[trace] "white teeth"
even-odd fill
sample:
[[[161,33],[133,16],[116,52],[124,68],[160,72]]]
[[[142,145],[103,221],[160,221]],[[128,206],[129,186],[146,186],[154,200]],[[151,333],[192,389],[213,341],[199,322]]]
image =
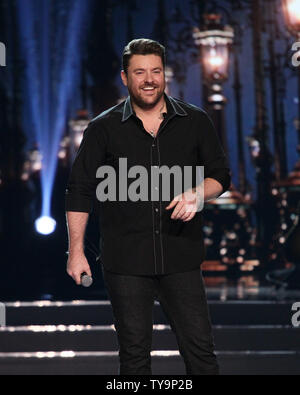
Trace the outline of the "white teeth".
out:
[[[153,90],[155,88],[143,88],[143,90]]]

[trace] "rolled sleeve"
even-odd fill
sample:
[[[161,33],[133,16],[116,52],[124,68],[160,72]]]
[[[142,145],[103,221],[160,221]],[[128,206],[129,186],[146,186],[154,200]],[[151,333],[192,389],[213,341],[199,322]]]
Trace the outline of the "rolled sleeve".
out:
[[[202,132],[198,134],[200,135],[198,146],[199,161],[204,167],[204,178],[213,178],[221,184],[223,188],[222,194],[229,189],[231,184],[231,173],[228,160],[226,156],[212,121],[206,112],[202,111],[201,114],[200,128]]]
[[[87,212],[89,213],[93,210],[93,205],[96,195],[97,180],[96,176],[97,168],[105,163],[106,149],[106,143],[103,129],[98,124],[90,123],[84,132],[82,141],[78,150],[76,157],[72,166],[71,171],[67,185],[65,197],[65,211]]]

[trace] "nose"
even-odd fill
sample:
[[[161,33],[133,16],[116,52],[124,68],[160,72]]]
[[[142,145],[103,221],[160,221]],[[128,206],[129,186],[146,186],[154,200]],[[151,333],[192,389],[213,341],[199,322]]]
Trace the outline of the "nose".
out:
[[[153,76],[151,72],[152,71],[149,71],[145,73],[145,82],[148,82],[146,83],[151,84],[153,81]]]

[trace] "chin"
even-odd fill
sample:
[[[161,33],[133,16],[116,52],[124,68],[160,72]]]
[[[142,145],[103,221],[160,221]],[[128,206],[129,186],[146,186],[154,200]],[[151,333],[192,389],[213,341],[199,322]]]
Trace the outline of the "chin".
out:
[[[154,97],[150,97],[145,99],[145,98],[140,96],[137,98],[138,97],[134,97],[134,100],[138,106],[139,105],[142,108],[150,108],[156,105],[159,101],[163,95],[163,93],[160,94]]]

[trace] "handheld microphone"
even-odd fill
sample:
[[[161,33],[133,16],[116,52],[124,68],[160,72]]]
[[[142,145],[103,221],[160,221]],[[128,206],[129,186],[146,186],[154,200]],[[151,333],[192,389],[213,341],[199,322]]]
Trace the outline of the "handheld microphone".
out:
[[[85,273],[84,271],[81,275],[81,284],[83,287],[87,287],[91,286],[91,285],[93,282],[93,280],[91,276],[87,275],[86,271]]]

